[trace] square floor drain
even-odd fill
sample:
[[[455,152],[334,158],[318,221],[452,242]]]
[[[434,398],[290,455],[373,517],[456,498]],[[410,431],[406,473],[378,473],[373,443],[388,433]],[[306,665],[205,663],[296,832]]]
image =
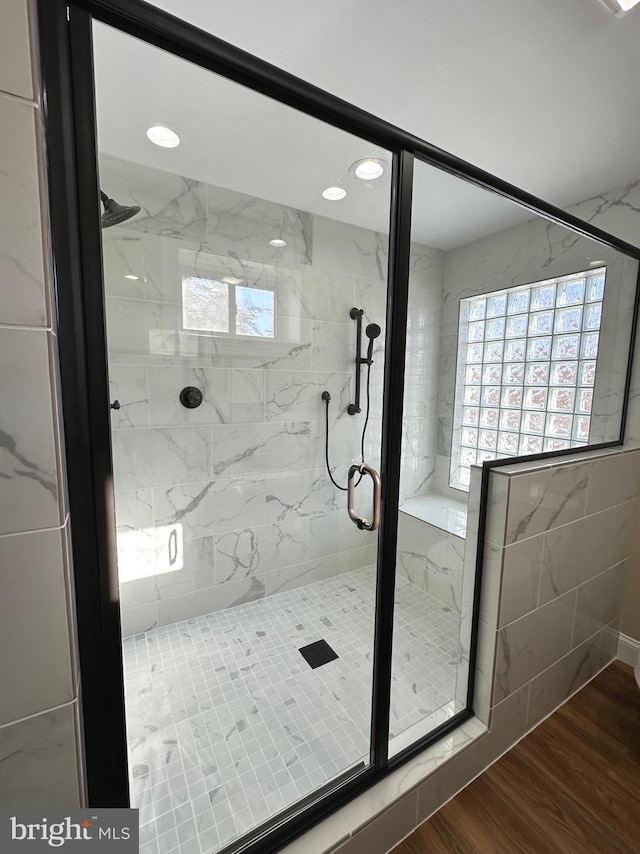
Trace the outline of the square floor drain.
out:
[[[312,669],[314,669],[338,658],[337,654],[325,640],[320,640],[299,649],[300,652]]]

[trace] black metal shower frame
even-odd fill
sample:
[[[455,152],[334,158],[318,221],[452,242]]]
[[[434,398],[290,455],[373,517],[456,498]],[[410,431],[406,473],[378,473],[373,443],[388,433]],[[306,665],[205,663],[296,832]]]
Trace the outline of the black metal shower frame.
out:
[[[402,393],[392,398],[392,390],[403,389],[414,160],[422,161],[505,198],[538,215],[640,261],[639,249],[372,115],[140,0],[36,0],[47,160],[53,266],[76,599],[85,758],[84,767],[88,804],[97,808],[129,805],[119,599],[116,564],[109,406],[100,231],[91,22],[92,18],[393,152],[382,445],[383,499],[375,614],[371,756],[369,766],[349,772],[229,847],[229,852],[272,854],[471,716],[478,631],[483,542],[490,468],[520,461],[582,453],[584,448],[485,463],[483,470],[467,708],[391,760],[388,753],[395,570],[402,429]],[[621,430],[617,440],[588,447],[607,448],[622,444],[626,419],[632,355],[639,308],[639,290],[637,286]]]

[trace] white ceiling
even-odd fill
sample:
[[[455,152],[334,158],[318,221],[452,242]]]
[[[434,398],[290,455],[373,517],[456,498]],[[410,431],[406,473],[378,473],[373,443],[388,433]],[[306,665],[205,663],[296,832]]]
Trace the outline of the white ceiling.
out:
[[[323,4],[300,4],[299,0],[245,0],[239,3],[212,3],[208,0],[156,0],[158,6],[562,207],[640,178],[638,87],[640,76],[640,9],[616,19],[596,0],[438,0],[366,0],[323,0]],[[388,188],[381,181],[366,186],[348,176],[348,165],[358,157],[377,152],[371,146],[102,27],[97,27],[95,52],[100,148],[107,153],[375,229],[384,229],[388,210]],[[446,249],[528,218],[520,209],[424,166],[416,183],[415,240]],[[175,150],[160,150],[147,141],[143,132],[152,123],[166,123],[182,134],[182,144]],[[324,186],[342,182],[349,193],[344,202],[328,203],[319,196]]]

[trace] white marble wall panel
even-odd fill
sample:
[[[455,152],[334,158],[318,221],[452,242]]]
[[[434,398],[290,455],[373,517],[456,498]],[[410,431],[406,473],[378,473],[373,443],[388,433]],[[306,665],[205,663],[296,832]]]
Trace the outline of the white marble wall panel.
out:
[[[145,366],[129,365],[111,365],[109,372],[109,394],[111,403],[118,401],[120,408],[111,410],[111,423],[112,429],[150,427],[149,414],[149,394],[147,370]]]
[[[158,601],[157,605],[158,625],[168,625],[189,618],[195,614],[208,613],[263,598],[265,594],[265,582],[264,577],[254,576],[249,578],[233,581],[204,590],[200,590]]]
[[[211,451],[214,477],[233,477],[242,475],[265,474],[281,468],[285,470],[298,470],[308,467],[312,451],[310,426],[308,422],[285,422],[255,425],[232,425],[216,426],[212,428]]]
[[[50,333],[16,328],[0,329],[0,534],[58,526],[62,523],[57,455],[57,426],[54,426],[50,377]],[[26,389],[30,401],[28,410],[23,404]]]
[[[446,605],[456,611],[460,611],[461,601],[465,544],[463,538],[454,535],[401,511],[399,515],[396,572]]]
[[[135,553],[137,572],[148,566],[148,575],[130,581],[121,585],[121,606],[125,609],[138,607],[150,602],[163,600],[213,587],[215,583],[214,541],[213,536],[184,540],[178,550],[178,558],[173,567],[164,562],[161,552],[168,548],[167,537],[156,537],[153,547],[146,553],[141,550]],[[157,571],[161,568],[169,571]]]
[[[5,808],[31,807],[72,809],[83,806],[82,784],[79,778],[79,766],[77,758],[80,740],[77,722],[77,703],[74,702],[7,725],[0,728],[0,801]]]
[[[45,277],[36,138],[36,112],[31,104],[0,95],[0,148],[2,152],[2,166],[0,170],[0,197],[6,200],[6,204],[0,205],[0,323],[44,327],[49,323],[48,297],[45,293]],[[17,9],[12,11],[19,16]]]
[[[612,549],[615,526],[615,510],[611,508],[600,513],[585,517],[569,525],[559,527],[544,534],[544,544],[542,554],[539,601],[541,605],[592,578],[609,567],[612,562]]]
[[[179,428],[120,430],[114,431],[112,438],[114,461],[114,478],[116,489],[130,490],[148,487],[158,487],[177,483],[184,484],[204,480],[211,476],[212,454],[211,427],[185,427]]]
[[[211,336],[183,328],[182,306],[175,304],[111,297],[106,298],[106,328],[110,363],[161,365],[170,366],[185,364],[209,367],[211,363]]]
[[[581,517],[585,512],[589,466],[585,464],[576,466],[561,466],[532,473],[519,475],[511,479],[507,521],[506,542],[511,543],[573,521]]]
[[[612,551],[611,560],[613,564],[619,563],[631,554],[633,549],[632,539],[635,529],[637,514],[637,500],[616,506],[616,512]]]
[[[137,607],[121,610],[121,631],[123,638],[146,632],[158,626],[158,605],[156,600]]]
[[[388,260],[388,236],[353,226],[346,228],[344,224],[338,221],[319,216],[313,216],[313,264],[323,269],[386,281]]]
[[[502,552],[502,584],[498,625],[503,626],[535,609],[539,604],[538,599],[544,536],[540,535],[507,546]]]
[[[265,484],[261,478],[237,478],[229,480],[208,480],[198,483],[183,484],[153,490],[154,522],[156,526],[182,525],[184,539],[213,535],[242,527],[262,524],[265,520]]]
[[[571,591],[499,630],[498,634],[493,702],[497,703],[532,679],[568,652],[571,647],[572,631],[576,597],[576,591]]]
[[[74,668],[70,653],[72,646],[71,626],[65,615],[71,606],[69,591],[70,580],[66,557],[65,531],[53,529],[31,533],[0,537],[0,587],[2,591],[2,618],[0,622],[0,648],[10,653],[0,658],[0,727],[9,722],[38,713],[48,708],[71,702],[76,694]]]
[[[347,560],[347,553],[341,553],[337,555],[333,555],[294,566],[280,568],[266,575],[266,596],[293,589],[338,575],[355,567],[349,567]]]
[[[26,99],[32,99],[34,95],[29,33],[29,7],[25,0],[5,0],[2,11],[3,31],[5,35],[1,42],[2,48],[0,55],[0,90]]]
[[[5,807],[80,807],[85,800],[80,773],[82,748],[77,718],[77,664],[74,615],[64,475],[64,457],[59,420],[59,388],[50,258],[48,254],[46,196],[37,66],[32,60],[32,4],[26,0],[6,0],[0,7],[0,589],[0,684],[0,803]]]
[[[211,364],[215,367],[249,368],[271,370],[291,370],[310,371],[312,367],[312,321],[293,317],[277,317],[276,321],[280,326],[277,340],[258,339],[254,340],[236,340],[232,338],[212,337],[208,339],[211,352]]]
[[[150,367],[148,371],[149,393],[149,414],[151,426],[165,426],[201,424],[219,424],[263,422],[265,417],[264,398],[264,376],[263,371],[222,368]],[[186,409],[180,401],[180,392],[187,386],[197,387],[204,394],[202,403],[197,409]]]
[[[149,233],[205,243],[207,238],[207,188],[205,184],[167,172],[149,168],[141,169],[135,164],[104,157],[100,158],[100,184],[105,193],[125,205],[139,205],[142,211],[133,219],[128,221],[127,230]]]
[[[573,650],[534,679],[530,685],[528,716],[528,727],[531,728],[539,723],[598,673],[602,666],[600,655],[600,647],[602,640],[599,634],[576,646]]]
[[[578,591],[573,637],[573,646],[577,645],[591,637],[617,618],[619,619],[622,593],[626,578],[627,562],[621,562],[581,586]]]
[[[103,263],[105,295],[133,299],[145,299],[145,258],[143,246],[144,235],[126,230],[116,226],[102,231]]]
[[[216,252],[250,260],[268,261],[268,263],[310,265],[314,256],[313,238],[313,217],[308,213],[218,187],[209,186],[207,190],[208,198],[208,246]],[[274,247],[269,244],[272,239],[285,240],[286,246]]]
[[[336,489],[328,479],[324,467],[294,472],[273,473],[264,478],[265,501],[265,521],[280,521],[301,516],[311,516],[344,509],[346,505],[345,494]],[[333,473],[339,483],[346,483],[346,469],[335,469]]]
[[[491,649],[491,635],[496,641],[495,665],[488,669],[489,655],[479,655],[476,676],[476,698],[482,714],[515,691],[530,684],[530,727],[536,724],[615,656],[614,636],[619,625],[621,603],[636,508],[638,451],[589,452],[554,462],[525,463],[491,470],[489,496],[497,497],[489,511],[497,508],[498,524],[486,526],[496,542],[485,542],[483,571],[484,583],[481,605],[483,648]],[[536,516],[551,489],[545,512],[553,511],[550,529],[517,539],[510,521],[524,519],[525,496],[530,499],[529,520]],[[633,487],[608,477],[613,470],[621,480],[623,470],[631,475]],[[566,488],[564,504],[558,502],[561,482]],[[598,502],[588,506],[588,495],[595,495]]]
[[[356,355],[354,332],[354,323],[335,323],[324,321],[314,321],[313,328],[312,366],[314,370],[344,371],[349,369]],[[365,346],[368,340],[363,336]]]
[[[302,563],[310,558],[310,518],[299,518],[276,523],[233,531],[218,535],[215,539],[215,571],[216,583],[222,584],[232,580],[266,573],[284,567]]]
[[[307,420],[322,421],[325,416],[325,404],[321,396],[326,389],[331,395],[330,407],[334,417],[348,418],[345,411],[351,401],[353,373],[333,373],[300,371],[268,370],[265,375],[266,421],[278,422]]]
[[[640,485],[640,454],[622,454],[605,457],[593,462],[589,479],[589,489],[586,507],[586,513],[594,513],[603,509],[634,500],[637,496]]]

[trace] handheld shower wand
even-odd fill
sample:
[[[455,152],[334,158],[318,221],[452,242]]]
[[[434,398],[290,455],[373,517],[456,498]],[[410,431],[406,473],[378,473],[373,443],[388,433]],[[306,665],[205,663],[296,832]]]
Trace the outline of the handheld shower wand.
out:
[[[355,365],[356,369],[355,378],[355,401],[347,406],[347,411],[349,415],[354,415],[361,412],[360,403],[360,373],[362,364],[367,365],[369,369],[373,363],[373,342],[381,333],[381,327],[375,323],[368,324],[364,332],[369,339],[366,358],[361,356],[361,341],[362,335],[361,331],[364,309],[351,308],[350,316],[357,321],[357,332]]]
[[[367,351],[366,363],[369,367],[373,362],[373,352],[374,340],[381,335],[381,327],[375,323],[369,323],[366,328],[365,333],[369,339]]]
[[[374,340],[381,335],[381,327],[375,323],[368,324],[364,332],[369,340],[366,357],[361,356],[362,326],[363,309],[353,308],[349,311],[351,318],[357,321],[357,332],[355,364],[356,368],[355,381],[355,403],[350,403],[347,408],[348,415],[360,414],[360,374],[362,365],[367,365],[366,400],[366,414],[361,436],[361,451],[362,462],[364,466],[365,441],[370,411],[370,387],[371,367],[373,363],[373,354]],[[329,405],[331,398],[329,391],[325,390],[320,397],[326,405],[325,412],[325,451],[327,471],[332,482],[339,489],[347,492],[347,487],[340,486],[333,477],[329,460]],[[356,487],[362,478],[362,472],[360,478],[356,484]]]

